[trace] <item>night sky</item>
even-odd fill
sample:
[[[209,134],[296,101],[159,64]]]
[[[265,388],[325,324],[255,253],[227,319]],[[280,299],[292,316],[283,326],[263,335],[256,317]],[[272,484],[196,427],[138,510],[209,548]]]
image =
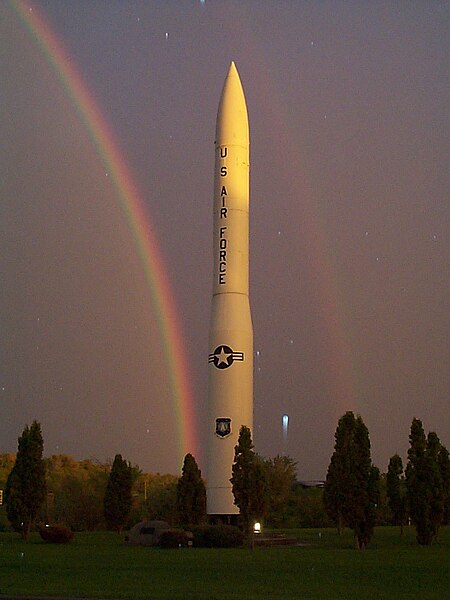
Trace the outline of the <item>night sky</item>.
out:
[[[414,415],[450,445],[449,277],[450,228],[448,127],[449,3],[427,2],[164,0],[157,1],[43,0],[32,4],[62,45],[110,129],[143,201],[147,221],[156,236],[178,315],[178,347],[169,350],[186,361],[193,401],[189,415],[177,416],[168,358],[161,350],[162,338],[155,303],[133,233],[102,157],[64,85],[39,43],[20,17],[17,2],[0,2],[0,349],[0,452],[14,452],[23,426],[36,418],[42,424],[46,454],[61,453],[104,461],[119,453],[145,470],[178,473],[181,463],[180,430],[189,426],[201,468],[205,465],[209,311],[212,286],[212,203],[215,119],[222,86],[231,60],[236,62],[246,95],[251,134],[250,290],[255,339],[255,447],[266,457],[286,452],[297,461],[299,479],[323,479],[332,451],[337,420],[347,409],[360,413],[370,432],[373,461],[384,472],[393,453],[406,457],[410,424]],[[290,415],[287,444],[282,436],[282,414]]]

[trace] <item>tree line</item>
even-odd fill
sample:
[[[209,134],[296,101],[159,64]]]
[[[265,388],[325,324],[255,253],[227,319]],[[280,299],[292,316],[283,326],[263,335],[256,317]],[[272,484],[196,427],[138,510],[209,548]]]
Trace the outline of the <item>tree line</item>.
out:
[[[450,502],[450,469],[449,452],[439,439],[435,432],[429,432],[426,437],[421,420],[414,418],[411,427],[407,466],[404,472],[401,458],[396,454],[390,459],[385,482],[385,496],[394,522],[402,526],[408,517],[416,529],[416,541],[422,545],[430,545],[437,537],[440,526],[449,522]],[[370,543],[376,525],[381,496],[381,478],[379,469],[373,464],[371,458],[369,432],[361,417],[348,410],[340,419],[335,434],[335,445],[328,469],[323,492],[323,504],[328,517],[337,525],[339,533],[343,526],[353,529],[356,548],[363,549]],[[239,509],[244,531],[249,532],[253,521],[266,518],[276,513],[275,503],[279,500],[284,503],[290,494],[277,493],[277,484],[270,479],[267,463],[254,452],[250,429],[242,426],[236,448],[231,480],[235,502]]]
[[[421,421],[415,418],[412,422],[407,466],[404,470],[400,455],[395,455],[390,459],[387,473],[383,476],[371,462],[369,433],[360,416],[347,412],[339,421],[335,435],[335,447],[329,465],[324,489],[302,487],[297,481],[296,464],[290,457],[282,456],[266,459],[255,453],[249,428],[241,428],[235,452],[231,481],[235,502],[239,509],[242,527],[249,533],[255,520],[261,520],[266,527],[324,527],[336,524],[339,531],[343,526],[353,528],[357,548],[364,548],[370,541],[375,525],[392,523],[402,527],[410,521],[416,526],[418,543],[429,544],[436,538],[440,525],[448,523],[450,475],[448,452],[434,432],[425,435]],[[39,423],[35,422],[25,428],[19,440],[17,454],[0,454],[0,489],[5,488],[6,512],[10,524],[26,538],[35,523],[62,523],[74,531],[102,529],[125,530],[143,519],[162,519],[174,526],[191,526],[206,521],[206,500],[205,485],[194,457],[188,453],[184,460],[181,476],[142,473],[137,465],[132,465],[118,454],[110,465],[93,460],[77,461],[68,456],[59,455],[43,458],[43,439]],[[3,514],[0,509],[0,528]]]
[[[409,520],[416,528],[416,539],[420,545],[430,545],[437,537],[440,526],[449,522],[450,502],[450,469],[449,452],[441,442],[435,432],[429,432],[426,437],[421,420],[413,418],[409,437],[408,462],[405,470],[400,456],[396,454],[390,459],[385,480],[385,491],[393,522],[402,526]],[[353,529],[357,547],[362,549],[370,542],[376,522],[376,510],[380,501],[380,471],[371,463],[369,433],[361,417],[347,411],[339,421],[335,435],[335,448],[328,468],[324,492],[324,507],[339,529],[344,525]]]

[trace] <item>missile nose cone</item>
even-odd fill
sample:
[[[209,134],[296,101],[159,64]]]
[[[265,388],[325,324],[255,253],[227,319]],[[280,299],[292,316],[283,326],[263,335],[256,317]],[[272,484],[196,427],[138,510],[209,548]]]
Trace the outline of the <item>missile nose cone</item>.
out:
[[[228,73],[225,80],[219,105],[216,124],[216,143],[221,145],[226,144],[248,145],[249,141],[249,137],[248,116],[245,98],[239,74],[233,60],[230,65]]]

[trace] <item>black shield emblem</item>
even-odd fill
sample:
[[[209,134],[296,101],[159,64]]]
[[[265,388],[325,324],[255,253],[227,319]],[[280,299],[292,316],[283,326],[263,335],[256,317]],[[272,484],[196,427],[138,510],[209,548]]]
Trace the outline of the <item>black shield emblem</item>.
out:
[[[231,434],[231,419],[229,418],[217,418],[216,421],[216,430],[215,432],[218,436],[223,438]]]

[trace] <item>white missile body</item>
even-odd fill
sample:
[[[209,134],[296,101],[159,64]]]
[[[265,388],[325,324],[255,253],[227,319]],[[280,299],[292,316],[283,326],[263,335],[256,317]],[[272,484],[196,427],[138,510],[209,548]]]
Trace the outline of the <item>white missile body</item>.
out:
[[[209,396],[207,482],[207,511],[209,515],[236,515],[239,511],[235,505],[230,481],[235,447],[238,441],[239,429],[243,425],[253,429],[253,332],[249,300],[249,131],[246,104],[242,85],[235,65],[232,61],[224,84],[217,114],[215,151],[213,250],[214,258],[213,287],[209,342]]]

